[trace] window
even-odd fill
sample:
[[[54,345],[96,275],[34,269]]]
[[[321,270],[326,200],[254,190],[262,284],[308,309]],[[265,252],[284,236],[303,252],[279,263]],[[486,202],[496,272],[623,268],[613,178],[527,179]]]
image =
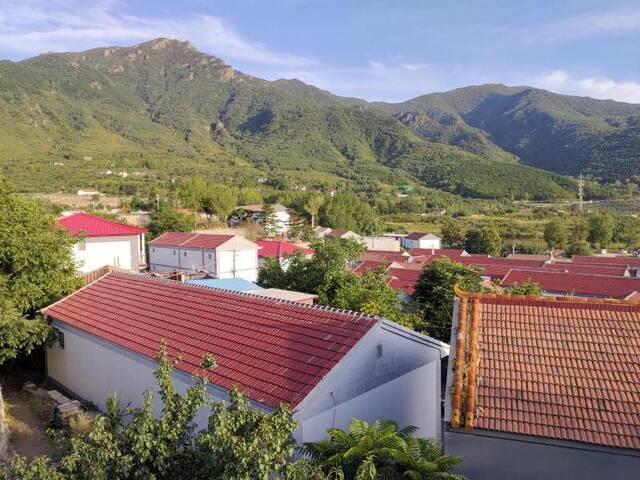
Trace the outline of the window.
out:
[[[173,250],[173,254],[175,257],[176,253],[176,250]]]
[[[77,250],[80,251],[85,251],[86,249],[86,242],[85,240],[81,240],[77,245]]]
[[[64,333],[61,331],[57,329],[54,329],[55,332],[57,337],[57,343],[59,347],[59,348],[64,349],[65,347],[64,337]]]
[[[152,248],[152,253],[155,253],[155,248]]]
[[[210,252],[208,255],[209,260],[210,259],[212,259],[212,255]]]
[[[187,252],[185,250],[184,254],[185,258],[187,256]]]

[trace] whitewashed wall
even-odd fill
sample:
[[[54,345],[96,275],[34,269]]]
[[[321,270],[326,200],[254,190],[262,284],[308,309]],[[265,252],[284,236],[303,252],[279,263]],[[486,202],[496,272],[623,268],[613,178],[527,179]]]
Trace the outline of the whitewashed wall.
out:
[[[426,249],[441,249],[441,243],[440,239],[429,239],[415,240],[404,238],[403,237],[402,242],[403,247],[407,249],[417,248]]]
[[[253,249],[249,250],[218,250],[217,253],[218,264],[219,268],[216,274],[216,278],[241,278],[253,282],[257,280],[258,263],[257,250]]]
[[[135,235],[131,236],[97,237],[87,238],[75,244],[73,248],[73,254],[79,271],[85,273],[107,265],[124,269],[137,271],[139,264],[144,261],[140,257],[140,245],[139,236]]]

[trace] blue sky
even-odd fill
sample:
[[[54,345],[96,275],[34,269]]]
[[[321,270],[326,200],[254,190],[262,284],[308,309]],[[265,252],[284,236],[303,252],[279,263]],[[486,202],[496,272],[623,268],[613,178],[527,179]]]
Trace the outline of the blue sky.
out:
[[[0,58],[18,60],[47,51],[73,51],[108,45],[130,45],[163,35],[188,40],[198,49],[220,57],[237,69],[265,79],[297,78],[337,94],[376,100],[401,101],[421,94],[473,84],[492,82],[532,85],[558,92],[640,103],[640,1],[577,1],[459,0],[455,2],[395,0],[227,0],[135,1],[113,0],[0,0]]]

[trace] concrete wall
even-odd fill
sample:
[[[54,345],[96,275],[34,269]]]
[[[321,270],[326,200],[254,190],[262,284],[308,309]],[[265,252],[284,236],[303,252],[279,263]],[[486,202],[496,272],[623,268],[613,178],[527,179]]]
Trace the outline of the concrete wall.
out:
[[[122,407],[129,405],[141,408],[144,390],[150,389],[154,394],[154,413],[158,416],[161,412],[161,404],[157,394],[157,384],[153,372],[158,365],[152,360],[59,322],[54,322],[53,326],[64,334],[64,350],[56,343],[46,349],[47,376],[78,398],[92,402],[101,410],[105,410],[107,397],[116,393]],[[191,384],[191,375],[175,370],[172,377],[177,391],[184,393]],[[208,391],[211,398],[215,400],[228,400],[229,396],[226,391],[209,384]],[[206,428],[209,408],[203,408],[196,418],[196,422],[199,428]],[[269,410],[254,402],[253,407]]]
[[[399,253],[401,247],[400,242],[398,239],[392,237],[374,236],[370,236],[368,237],[362,237],[360,243],[365,246],[366,249],[371,250],[398,251]]]
[[[303,422],[309,421],[314,417],[328,419],[326,428],[333,426],[346,429],[351,416],[373,420],[381,417],[422,427],[418,434],[439,438],[441,420],[440,409],[440,362],[442,351],[438,344],[429,342],[421,336],[390,323],[379,322],[310,394],[300,406],[300,411],[296,418]],[[381,388],[373,395],[355,403],[348,403],[353,399],[395,380],[426,365],[425,374],[405,377],[395,388],[396,402],[387,402],[389,390]],[[311,421],[311,432],[303,432],[303,438],[313,438],[319,430],[316,421]],[[420,401],[424,410],[413,409],[413,400]],[[408,398],[420,391],[418,399]],[[383,410],[378,410],[378,404],[388,406]],[[357,411],[352,405],[358,405]]]
[[[441,243],[440,239],[427,239],[415,240],[406,238],[402,238],[402,243],[403,247],[407,249],[417,248],[426,249],[441,249]]]
[[[138,271],[138,264],[145,262],[140,256],[140,237],[136,235],[130,236],[98,237],[87,238],[75,244],[73,248],[73,254],[80,272],[86,273],[106,265],[134,271]]]
[[[257,250],[253,249],[248,249],[244,250],[217,250],[218,268],[216,275],[217,278],[242,278],[249,281],[255,282],[257,278],[258,263]]]
[[[474,480],[531,480],[550,479],[609,480],[626,480],[640,477],[640,456],[624,454],[622,450],[611,449],[603,451],[585,447],[576,442],[560,442],[556,445],[546,443],[542,441],[521,441],[528,437],[500,438],[472,433],[445,431],[445,453],[463,456],[463,462],[456,471]]]

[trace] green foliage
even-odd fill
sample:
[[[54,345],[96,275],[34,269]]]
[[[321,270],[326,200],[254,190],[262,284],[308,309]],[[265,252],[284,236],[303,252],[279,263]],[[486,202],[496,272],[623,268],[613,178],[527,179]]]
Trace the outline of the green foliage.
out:
[[[556,249],[560,249],[564,247],[566,243],[567,237],[565,224],[559,219],[554,219],[546,224],[544,231],[544,239],[547,245],[550,249],[552,251]]]
[[[222,184],[211,185],[209,190],[200,202],[200,207],[202,211],[206,213],[209,218],[216,216],[218,220],[225,223],[228,217],[235,208],[237,203],[237,197],[236,192],[232,188]]]
[[[145,393],[143,407],[121,410],[116,399],[112,397],[107,403],[107,412],[96,419],[93,430],[87,435],[69,438],[58,437],[63,453],[61,458],[54,464],[46,458],[39,458],[30,463],[21,457],[14,457],[10,464],[0,470],[0,479],[67,480],[96,480],[183,479],[203,480],[213,478],[225,478],[243,480],[266,480],[283,468],[286,459],[294,452],[291,436],[297,425],[285,406],[278,407],[272,413],[250,408],[244,396],[236,390],[232,391],[228,403],[218,401],[212,402],[207,429],[196,432],[195,416],[201,409],[209,404],[204,377],[194,377],[194,381],[183,396],[176,391],[172,379],[172,371],[177,360],[170,362],[164,344],[157,355],[158,366],[155,372],[163,408],[160,417],[154,417],[153,398],[150,392]],[[210,356],[203,360],[203,372],[215,365]]]
[[[629,251],[633,251],[640,246],[640,219],[629,216],[624,216],[616,219],[616,223],[613,235],[613,241],[620,243]]]
[[[330,475],[338,470],[342,472],[345,480],[386,479],[461,479],[461,476],[449,473],[461,461],[459,457],[442,454],[441,446],[432,440],[414,436],[415,428],[410,426],[399,429],[396,423],[384,420],[371,423],[356,419],[352,419],[349,433],[339,429],[329,429],[329,439],[305,444],[302,451],[321,467],[325,474]]]
[[[597,213],[590,216],[588,220],[588,227],[589,229],[588,240],[594,248],[607,248],[612,240],[615,222],[613,217],[607,213]]]
[[[501,252],[503,243],[499,231],[493,226],[485,226],[480,228],[471,230],[468,232],[465,242],[466,249],[471,253],[486,253],[493,256],[499,256]]]
[[[312,228],[316,226],[315,222],[318,216],[320,209],[324,203],[325,200],[323,196],[319,195],[311,195],[306,200],[304,204],[304,210],[310,215],[311,219],[311,226]]]
[[[454,286],[458,285],[462,290],[470,292],[477,292],[482,290],[481,284],[482,280],[479,271],[453,261],[447,257],[442,257],[434,261],[422,271],[413,295],[413,299],[419,306],[424,316],[422,331],[434,338],[448,343],[450,341],[454,295]]]
[[[194,226],[194,220],[170,207],[163,206],[158,210],[152,211],[150,222],[147,228],[149,233],[150,239],[152,239],[166,232],[190,232]]]
[[[22,62],[5,62],[0,65],[0,119],[6,127],[0,134],[0,168],[18,182],[21,191],[72,190],[89,186],[111,193],[139,194],[151,184],[167,186],[173,179],[198,176],[228,184],[249,184],[261,176],[267,179],[264,185],[280,190],[289,190],[299,186],[334,186],[339,183],[359,193],[383,185],[423,185],[474,198],[567,199],[575,196],[575,181],[515,163],[515,157],[491,143],[481,130],[469,127],[458,133],[420,138],[401,122],[369,105],[354,109],[352,103],[297,82],[268,82],[236,72],[219,59],[202,54],[182,43],[165,40],[106,52],[100,49],[76,54],[47,54]],[[417,212],[421,205],[413,199],[401,202],[405,212]],[[196,208],[196,201],[188,195],[181,199],[186,208]],[[126,180],[105,171],[129,172]],[[481,148],[468,148],[473,143],[482,144]]]
[[[0,364],[9,359],[15,358],[20,352],[27,353],[46,340],[48,333],[48,326],[36,313],[39,309],[80,287],[81,281],[76,275],[76,268],[72,255],[72,247],[75,241],[66,231],[56,226],[54,218],[46,213],[38,203],[21,198],[13,192],[13,188],[6,179],[0,176]]]
[[[325,226],[335,229],[347,229],[364,235],[375,234],[379,229],[377,216],[371,207],[354,195],[336,195],[323,205],[320,211],[320,223]]]
[[[505,289],[506,293],[517,295],[522,295],[543,296],[543,290],[540,284],[532,281],[528,281],[520,284],[515,284]]]
[[[448,247],[460,247],[464,245],[466,236],[466,232],[462,223],[448,217],[444,222],[441,228],[441,239],[444,245]]]
[[[570,257],[576,255],[590,255],[592,252],[591,245],[588,241],[587,238],[589,234],[589,226],[582,218],[578,218],[572,226],[571,228],[567,247],[565,251],[566,255]]]

